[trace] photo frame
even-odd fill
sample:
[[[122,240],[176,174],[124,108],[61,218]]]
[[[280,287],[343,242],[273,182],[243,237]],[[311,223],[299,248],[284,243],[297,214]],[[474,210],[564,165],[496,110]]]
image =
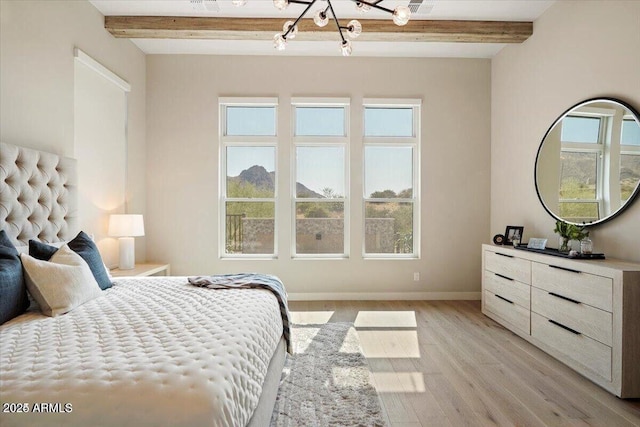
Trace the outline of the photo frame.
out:
[[[507,226],[504,236],[505,236],[503,245],[509,245],[513,246],[513,241],[516,237],[519,242],[523,241],[522,240],[524,228],[523,226]]]

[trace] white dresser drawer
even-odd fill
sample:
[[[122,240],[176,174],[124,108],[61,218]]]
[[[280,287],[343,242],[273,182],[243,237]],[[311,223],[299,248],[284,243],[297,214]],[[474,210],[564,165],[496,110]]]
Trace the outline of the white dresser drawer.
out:
[[[541,316],[536,313],[531,313],[531,334],[533,338],[554,349],[601,377],[610,381],[612,376],[612,348],[588,337],[582,334],[577,334],[566,329],[559,325],[551,323],[546,317]]]
[[[484,298],[484,308],[502,319],[516,328],[527,334],[530,334],[530,310],[507,300],[503,297],[498,296],[489,291],[485,291],[483,296]]]
[[[640,263],[612,259],[594,260],[579,260],[557,257],[537,252],[505,247],[482,245],[482,312],[519,336],[542,349],[620,398],[640,398],[640,299]],[[525,291],[529,288],[529,304],[527,308]]]
[[[579,301],[567,299],[563,294],[552,292],[552,293],[533,287],[531,294],[531,310],[549,319],[552,319],[608,346],[612,346],[612,313],[580,303]]]
[[[495,273],[500,274],[508,278],[527,284],[531,285],[531,261],[515,257],[515,256],[501,252],[498,249],[496,252],[490,251],[485,251],[485,269]]]
[[[558,293],[567,297],[606,311],[612,312],[612,287],[613,283],[611,278],[604,277],[556,266],[552,263],[546,264],[536,262],[532,262],[532,286],[548,291]]]
[[[490,291],[494,294],[499,295],[527,309],[530,309],[530,286],[512,279],[506,278],[497,273],[486,270],[484,272],[484,289]]]

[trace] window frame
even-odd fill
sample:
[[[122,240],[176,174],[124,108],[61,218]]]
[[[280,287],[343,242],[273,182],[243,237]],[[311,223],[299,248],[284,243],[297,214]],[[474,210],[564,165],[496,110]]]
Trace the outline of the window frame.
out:
[[[640,145],[624,144],[620,143],[620,163],[622,163],[622,156],[640,156]],[[632,121],[640,126],[640,125],[634,116],[629,114],[630,115],[624,115],[622,119],[621,126],[621,134],[622,132],[622,127],[625,121]],[[625,204],[629,199],[625,199]],[[620,138],[622,140],[622,134]]]
[[[292,142],[291,156],[291,177],[290,181],[291,201],[291,236],[290,247],[292,259],[348,259],[350,255],[350,169],[349,165],[350,131],[350,98],[292,97],[291,102],[291,126],[290,130]],[[297,147],[342,147],[344,152],[344,193],[343,198],[330,199],[318,198],[298,198],[296,185],[297,177]],[[328,253],[306,254],[297,252],[297,203],[314,202],[324,203],[341,202],[344,207],[343,216],[344,230],[343,253]],[[344,136],[305,136],[296,134],[296,107],[339,107],[344,108]]]
[[[219,228],[218,249],[219,259],[278,259],[278,202],[278,178],[279,173],[278,156],[278,115],[279,99],[275,97],[252,98],[242,97],[220,97],[218,101],[219,111],[219,184],[218,194],[219,210]],[[274,204],[274,249],[272,254],[246,254],[226,253],[226,206],[227,202],[269,202]],[[276,176],[274,184],[274,193],[272,198],[249,198],[227,197],[227,151],[228,147],[272,147],[274,151],[274,168]],[[226,111],[227,107],[275,107],[275,135],[247,136],[230,136],[226,135],[227,120]]]
[[[362,180],[362,194],[363,200],[361,208],[362,212],[362,255],[364,259],[420,259],[421,237],[420,233],[421,225],[421,191],[420,187],[421,179],[420,161],[421,157],[421,115],[422,99],[394,99],[364,98],[362,105],[362,169],[363,173]],[[413,155],[412,161],[413,173],[412,183],[413,185],[412,198],[371,198],[365,193],[366,183],[366,157],[365,152],[367,146],[390,147],[411,147]],[[366,253],[366,203],[377,203],[389,202],[404,203],[413,203],[412,243],[413,248],[412,253]],[[413,108],[413,136],[407,137],[366,136],[365,121],[365,108]]]
[[[596,118],[600,120],[598,136],[598,141],[595,143],[584,143],[560,140],[560,152],[579,153],[592,153],[596,154],[596,174],[595,199],[568,199],[558,198],[559,207],[564,203],[580,204],[581,203],[597,205],[598,218],[596,220],[600,218],[601,213],[605,211],[604,203],[608,189],[604,165],[607,164],[607,160],[611,153],[608,137],[612,123],[612,118],[615,113],[615,110],[593,107],[585,108],[578,112],[573,112],[564,117],[577,117]]]

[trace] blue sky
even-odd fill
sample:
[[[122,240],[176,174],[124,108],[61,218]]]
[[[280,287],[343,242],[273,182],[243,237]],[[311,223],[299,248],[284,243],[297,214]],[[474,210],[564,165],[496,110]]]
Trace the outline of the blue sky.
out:
[[[365,151],[365,197],[375,191],[392,190],[397,193],[413,186],[413,148],[406,146],[366,146]],[[346,186],[344,171],[346,157],[344,146],[298,146],[295,151],[296,159],[296,180],[319,194],[326,187],[333,189],[337,195],[344,195]],[[343,107],[298,107],[296,113],[296,134],[310,136],[341,136],[345,134],[344,125],[345,112]],[[275,115],[275,108],[253,107],[227,107],[227,135],[276,135]],[[412,136],[412,112],[410,108],[389,109],[367,108],[365,112],[365,132],[367,136],[383,137],[388,136]],[[227,176],[237,176],[244,170],[256,165],[260,165],[270,172],[275,170],[275,147],[266,147],[228,146],[227,151]]]

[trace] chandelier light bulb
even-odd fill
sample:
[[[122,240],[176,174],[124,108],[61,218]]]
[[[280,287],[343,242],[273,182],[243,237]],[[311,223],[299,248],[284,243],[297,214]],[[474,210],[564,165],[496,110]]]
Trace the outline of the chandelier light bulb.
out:
[[[287,33],[291,27],[291,31],[287,34],[287,39],[294,39],[298,32],[298,28],[296,24],[294,27],[294,21],[289,20],[291,21],[286,21],[283,27],[283,33]]]
[[[342,55],[345,56],[350,56],[352,52],[351,42],[347,40],[346,39],[343,43],[342,41],[341,47]]]
[[[399,6],[394,9],[393,16],[393,22],[399,26],[403,26],[407,24],[410,18],[411,13],[410,9],[406,6]]]
[[[289,3],[288,0],[273,0],[274,6],[279,10],[283,10],[288,7]]]
[[[362,32],[362,26],[360,22],[356,20],[351,20],[348,24],[347,28],[348,26],[347,32],[348,36],[353,39],[357,38]]]
[[[352,44],[351,40],[358,38],[363,32],[363,27],[360,21],[355,19],[351,19],[346,26],[341,26],[335,14],[330,0],[324,0],[328,3],[326,8],[317,10],[313,13],[313,20],[316,25],[321,28],[327,26],[330,20],[327,11],[331,9],[332,17],[335,21],[341,40],[340,48],[343,56],[351,56],[352,52]],[[296,23],[304,17],[316,0],[272,0],[274,7],[280,10],[286,9],[290,3],[299,3],[308,5],[296,20],[287,20],[282,27],[282,33],[275,34],[273,38],[274,48],[280,51],[285,50],[288,40],[293,39],[297,36],[299,29]],[[351,0],[355,3],[357,12],[365,12],[374,7],[392,14],[393,22],[399,26],[404,26],[409,22],[411,15],[411,11],[409,7],[405,6],[399,6],[392,10],[378,5],[382,0]],[[248,0],[232,0],[232,3],[237,6],[243,6]]]
[[[370,10],[371,8],[370,6],[364,3],[358,2],[356,4],[356,10],[361,13],[364,13]]]
[[[244,6],[247,2],[247,0],[232,0],[232,4],[237,7],[239,7]]]
[[[283,51],[286,47],[286,40],[283,36],[283,35],[278,33],[274,36],[273,41],[274,39],[274,48],[279,51]]]
[[[318,10],[314,15],[313,19],[315,24],[319,27],[323,27],[327,25],[329,20],[327,15],[325,14],[323,10]]]

